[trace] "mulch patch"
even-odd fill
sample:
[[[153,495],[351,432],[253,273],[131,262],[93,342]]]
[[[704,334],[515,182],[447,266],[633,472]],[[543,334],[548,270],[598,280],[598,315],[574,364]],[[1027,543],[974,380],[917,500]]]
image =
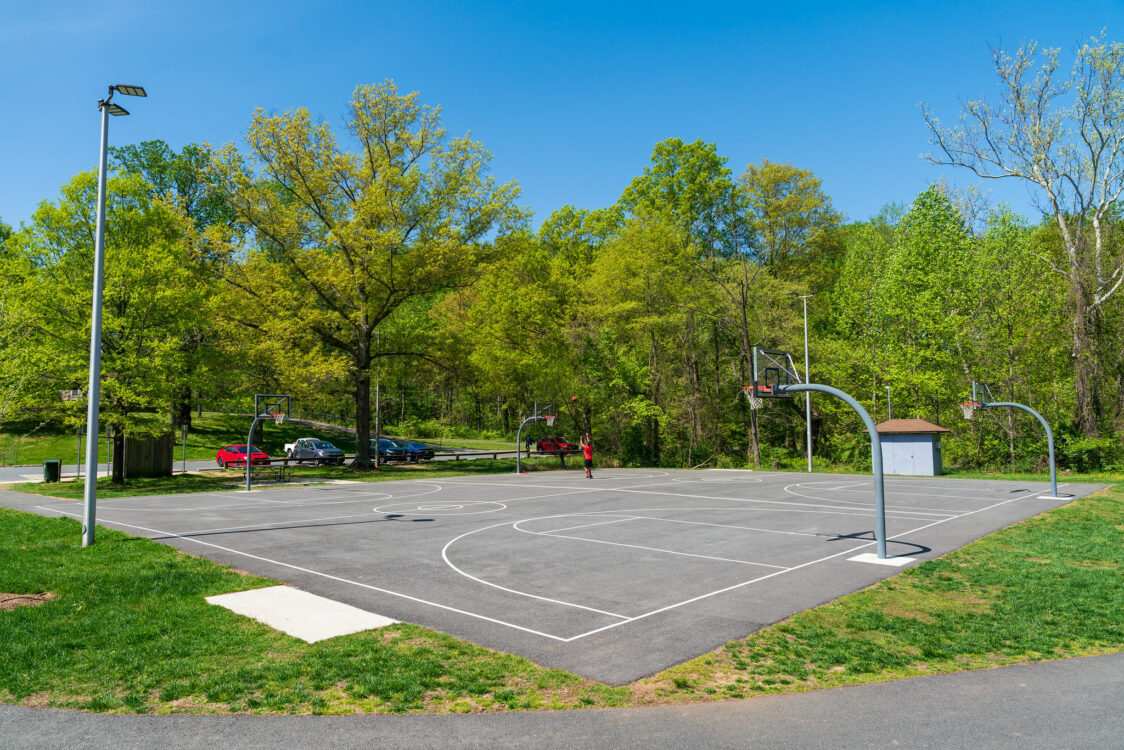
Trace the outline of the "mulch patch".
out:
[[[0,593],[0,611],[5,610],[9,610],[24,606],[37,606],[58,597],[58,595],[52,592],[45,592],[37,594],[20,594]]]

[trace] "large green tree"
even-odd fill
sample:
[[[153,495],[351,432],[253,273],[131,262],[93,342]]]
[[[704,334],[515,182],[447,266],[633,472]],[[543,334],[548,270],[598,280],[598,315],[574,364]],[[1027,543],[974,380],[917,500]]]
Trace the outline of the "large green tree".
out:
[[[228,259],[221,246],[207,241],[209,227],[235,228],[236,218],[227,196],[218,189],[210,169],[211,157],[209,149],[190,143],[177,152],[161,140],[154,140],[109,149],[109,166],[117,174],[141,176],[150,187],[152,197],[172,205],[192,223],[201,283],[214,288]],[[193,399],[202,408],[201,401],[206,396],[214,397],[229,388],[229,372],[239,368],[244,361],[241,357],[220,358],[222,350],[209,320],[184,338],[183,375],[176,380],[182,384],[172,411],[175,424],[184,427],[191,427]],[[225,373],[220,383],[218,373]]]
[[[151,186],[137,175],[109,179],[107,191],[102,340],[101,422],[115,427],[114,481],[122,480],[123,437],[166,434],[169,428],[168,412],[183,377],[183,340],[198,324],[206,302],[188,220],[172,206],[151,198]],[[43,401],[39,407],[57,411],[58,390],[85,388],[88,367],[97,185],[95,173],[82,173],[64,186],[58,203],[41,203],[30,223],[5,244],[27,264],[18,290],[31,334],[27,340]],[[70,416],[80,422],[77,411]]]
[[[417,92],[401,95],[393,82],[359,87],[352,98],[346,130],[358,150],[344,150],[328,124],[314,122],[306,109],[271,115],[259,110],[250,125],[244,154],[231,143],[218,152],[215,164],[218,183],[254,243],[248,250],[249,262],[233,266],[227,278],[236,295],[252,301],[259,320],[276,319],[298,333],[297,344],[310,335],[322,347],[346,357],[356,414],[357,466],[369,466],[371,367],[377,352],[372,346],[376,330],[406,301],[469,283],[483,261],[495,252],[494,233],[512,230],[525,216],[515,203],[519,189],[514,182],[498,185],[487,174],[490,157],[481,144],[466,137],[450,138],[442,125],[439,110],[419,104]],[[284,335],[276,325],[272,335]]]
[[[957,126],[946,128],[930,110],[923,111],[937,151],[926,156],[932,163],[964,167],[983,179],[1017,179],[1034,190],[1039,210],[1053,221],[1062,242],[1039,257],[1049,270],[1066,280],[1069,288],[1070,343],[1076,392],[1076,422],[1085,435],[1097,435],[1101,403],[1099,374],[1105,369],[1096,355],[1095,342],[1106,304],[1116,296],[1124,283],[1124,245],[1114,237],[1120,199],[1124,189],[1124,43],[1108,42],[1102,36],[1080,47],[1068,75],[1061,67],[1058,49],[1040,49],[1036,42],[1025,43],[1011,54],[1000,48],[991,50],[1000,88],[999,102],[967,101]]]

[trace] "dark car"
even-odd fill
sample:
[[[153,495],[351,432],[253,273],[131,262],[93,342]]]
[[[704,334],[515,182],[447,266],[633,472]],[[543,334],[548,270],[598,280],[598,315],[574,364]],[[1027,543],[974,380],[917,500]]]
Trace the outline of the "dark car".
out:
[[[301,462],[306,461],[312,461],[319,465],[327,464],[342,465],[344,460],[344,452],[329,442],[314,438],[302,438],[290,445],[286,445],[287,458],[296,459]]]
[[[578,446],[569,442],[563,438],[559,437],[546,437],[538,439],[536,447],[539,452],[550,453],[555,453],[567,451],[576,451]]]
[[[387,462],[400,461],[404,462],[408,460],[408,454],[405,445],[395,439],[394,438],[378,438],[377,445],[378,457],[381,462]],[[373,438],[370,443],[370,449],[373,453],[376,449],[376,442]]]
[[[403,443],[407,450],[407,454],[409,461],[415,463],[424,460],[432,460],[435,454],[433,449],[427,445],[423,443],[407,441],[399,441]]]
[[[246,444],[236,445],[223,446],[217,453],[216,459],[219,466],[224,469],[229,465],[238,465],[245,466],[247,449]],[[251,446],[250,461],[252,465],[270,464],[270,460],[267,454],[256,447]]]

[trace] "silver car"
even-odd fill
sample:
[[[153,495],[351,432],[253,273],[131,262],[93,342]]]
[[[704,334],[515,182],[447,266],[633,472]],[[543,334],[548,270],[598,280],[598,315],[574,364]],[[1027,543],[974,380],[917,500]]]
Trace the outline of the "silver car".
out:
[[[286,452],[288,457],[300,461],[312,461],[319,465],[327,464],[342,465],[344,460],[344,452],[329,442],[313,438],[300,438]]]

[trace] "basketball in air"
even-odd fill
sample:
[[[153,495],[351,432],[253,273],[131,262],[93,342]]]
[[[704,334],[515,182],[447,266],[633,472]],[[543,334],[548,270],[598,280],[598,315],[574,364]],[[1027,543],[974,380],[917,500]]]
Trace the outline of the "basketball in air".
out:
[[[572,396],[571,401],[574,402],[578,401],[578,397],[576,396]]]

